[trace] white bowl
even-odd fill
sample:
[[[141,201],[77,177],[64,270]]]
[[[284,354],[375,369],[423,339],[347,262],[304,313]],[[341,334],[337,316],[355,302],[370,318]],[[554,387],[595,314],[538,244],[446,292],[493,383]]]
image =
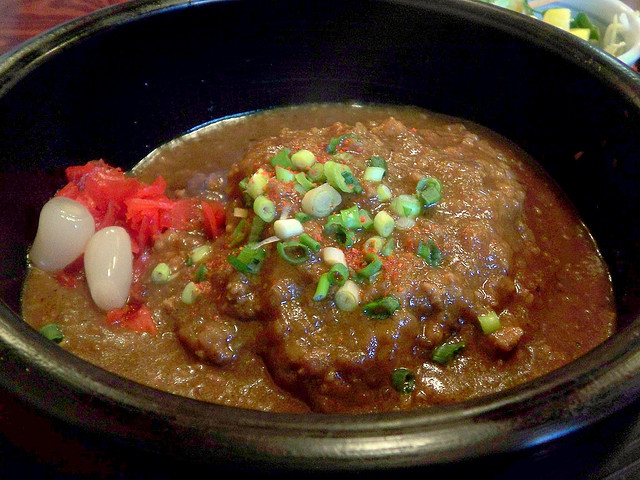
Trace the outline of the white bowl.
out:
[[[603,35],[607,26],[613,22],[614,15],[626,14],[628,21],[628,28],[623,34],[627,49],[621,54],[616,57],[628,65],[634,65],[636,61],[640,58],[640,19],[635,13],[634,9],[625,3],[619,0],[560,0],[560,1],[545,5],[542,9],[555,8],[568,8],[575,12],[583,12],[588,15],[592,22],[599,26]],[[532,1],[532,6],[536,3]]]

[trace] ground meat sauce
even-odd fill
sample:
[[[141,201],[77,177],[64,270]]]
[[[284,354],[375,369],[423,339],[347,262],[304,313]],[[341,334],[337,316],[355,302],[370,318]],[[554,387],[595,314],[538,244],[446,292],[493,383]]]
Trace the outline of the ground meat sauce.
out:
[[[589,234],[557,189],[515,148],[483,129],[414,109],[336,105],[312,105],[265,112],[222,121],[173,142],[151,155],[134,171],[141,180],[151,183],[160,174],[167,183],[166,195],[175,199],[194,198],[224,202],[226,231],[214,239],[197,221],[190,229],[167,229],[155,236],[152,247],[142,252],[131,295],[152,312],[153,332],[141,333],[118,321],[109,322],[92,301],[85,281],[66,284],[57,276],[32,268],[24,290],[24,318],[36,328],[55,322],[65,334],[60,346],[110,371],[162,390],[211,402],[260,410],[290,412],[370,412],[411,409],[464,400],[509,388],[557,368],[590,350],[612,334],[615,320],[609,276]],[[267,222],[260,231],[249,231],[256,218],[248,185],[256,172],[265,173],[266,183],[257,191],[275,207],[276,217],[297,218],[308,185],[276,179],[273,157],[290,157],[302,149],[312,153],[316,164],[338,163],[348,183],[331,215],[303,221],[304,232],[322,246],[320,251],[292,246],[290,256],[303,254],[301,263],[291,264],[278,253],[278,243],[297,241],[299,236],[257,245],[264,258],[250,259],[251,274],[233,262],[243,250],[250,253],[257,243],[274,236],[274,221]],[[341,250],[360,299],[355,309],[339,309],[336,298],[342,278],[338,275],[322,299],[314,299],[321,277],[331,269],[322,254],[330,246]],[[370,224],[380,211],[388,212],[396,228],[385,238]],[[386,161],[386,175],[379,181],[365,181],[365,172],[375,156]],[[433,204],[421,197],[425,178],[437,180],[439,197]],[[331,228],[330,223],[356,206],[356,226]],[[164,262],[172,272],[165,284],[152,282],[153,267]],[[285,167],[293,175],[303,172],[314,188],[327,180],[315,179],[309,167]],[[385,298],[392,302],[388,310],[370,304]],[[378,197],[381,183],[392,197],[382,202]],[[202,245],[209,245],[201,258],[188,260]],[[378,272],[368,277],[360,272],[373,263]],[[480,318],[494,324],[485,332]],[[193,289],[186,299],[184,289],[191,282]],[[404,195],[404,207],[393,200]]]

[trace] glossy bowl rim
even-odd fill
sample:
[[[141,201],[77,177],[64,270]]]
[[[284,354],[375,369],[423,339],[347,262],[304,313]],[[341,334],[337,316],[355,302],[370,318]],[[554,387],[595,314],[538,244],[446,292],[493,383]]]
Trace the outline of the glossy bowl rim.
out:
[[[9,365],[14,376],[0,375],[0,384],[42,411],[87,430],[117,438],[143,448],[156,449],[161,438],[149,431],[133,440],[137,425],[119,424],[138,416],[144,422],[183,432],[185,440],[173,453],[205,460],[223,457],[254,465],[314,469],[368,469],[431,464],[473,458],[490,453],[514,451],[548,441],[603,418],[631,403],[640,391],[640,324],[633,324],[581,358],[552,373],[508,391],[459,404],[416,411],[352,416],[315,414],[275,414],[214,405],[154,390],[104,371],[47,342],[4,305],[0,306],[0,364]],[[390,0],[386,2],[433,9],[475,20],[526,39],[596,75],[640,110],[640,80],[632,70],[612,57],[537,21],[487,4],[466,0],[414,1]],[[89,35],[143,16],[159,14],[178,9],[226,1],[216,0],[183,3],[179,0],[148,0],[106,8],[43,33],[0,57],[0,97],[54,51],[69,48]],[[57,401],[42,397],[41,393],[50,388]],[[79,416],[74,402],[82,402],[84,414]],[[195,442],[199,447],[195,453],[186,451]]]

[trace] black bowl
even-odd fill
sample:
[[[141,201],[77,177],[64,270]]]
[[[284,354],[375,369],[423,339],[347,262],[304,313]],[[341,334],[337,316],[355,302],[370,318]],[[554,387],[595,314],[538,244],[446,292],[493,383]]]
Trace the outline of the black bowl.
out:
[[[628,67],[581,41],[540,22],[487,4],[461,0],[399,1],[205,1],[190,3],[145,1],[105,10],[50,31],[0,59],[0,208],[1,226],[0,385],[42,410],[87,431],[102,433],[134,447],[182,458],[288,468],[359,469],[433,464],[522,449],[571,432],[605,417],[629,404],[640,391],[639,255],[638,238],[640,167],[640,78]],[[63,184],[62,169],[98,157],[128,169],[154,148],[196,125],[230,114],[304,102],[345,100],[416,105],[477,122],[516,142],[541,163],[569,195],[595,237],[611,270],[619,316],[618,334],[586,356],[538,380],[500,394],[460,404],[412,412],[353,416],[272,414],[211,405],[160,392],[117,377],[76,358],[47,341],[22,322],[18,313],[20,286],[25,274],[25,257],[42,203]]]

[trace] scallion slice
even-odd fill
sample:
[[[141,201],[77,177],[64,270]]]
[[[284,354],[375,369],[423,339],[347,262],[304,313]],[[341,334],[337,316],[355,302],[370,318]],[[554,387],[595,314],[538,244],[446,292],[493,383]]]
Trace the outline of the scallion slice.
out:
[[[246,274],[254,274],[258,273],[262,262],[266,256],[266,251],[262,248],[255,248],[255,246],[251,244],[247,244],[237,255],[230,254],[227,259],[230,264],[239,271]]]
[[[426,207],[430,207],[441,201],[441,193],[442,187],[440,183],[437,179],[430,177],[423,177],[418,183],[416,187],[416,192],[423,205]]]
[[[316,162],[309,169],[307,173],[309,180],[317,184],[325,182],[326,178],[324,170],[324,165],[320,163]]]
[[[274,222],[274,233],[282,240],[299,235],[304,231],[304,229],[300,221],[294,218],[287,219],[279,219]]]
[[[293,164],[292,163],[288,155],[292,152],[288,148],[284,148],[278,152],[275,156],[270,159],[270,164],[274,167],[279,166],[283,168],[291,168]]]
[[[412,392],[415,388],[415,380],[416,382],[415,374],[409,370],[405,368],[398,368],[393,371],[391,378],[392,387],[398,392],[402,394],[408,394]]]
[[[302,210],[309,215],[316,217],[326,217],[338,207],[342,200],[341,194],[329,184],[325,183],[307,192],[304,196],[302,202]]]
[[[449,362],[453,357],[457,353],[461,350],[465,348],[465,343],[461,342],[454,343],[450,343],[441,345],[435,348],[432,355],[432,360],[436,362],[441,364],[445,364]]]
[[[194,282],[199,283],[205,280],[206,276],[209,272],[207,268],[204,264],[200,264],[196,271],[194,275]]]
[[[283,183],[287,183],[292,182],[295,180],[295,176],[293,172],[278,165],[276,165],[275,169],[276,175],[276,179],[281,182]]]
[[[372,253],[379,253],[383,247],[385,243],[384,239],[379,236],[373,236],[366,240],[363,247],[363,251],[365,254]]]
[[[263,195],[259,195],[254,201],[253,207],[254,211],[264,222],[268,223],[272,221],[276,218],[276,207],[273,201]]]
[[[309,168],[316,163],[316,158],[314,154],[310,151],[305,149],[301,149],[291,155],[291,161],[294,167],[295,167],[299,170],[305,170]]]
[[[400,301],[395,297],[391,295],[390,296],[386,296],[369,303],[364,306],[363,313],[375,319],[386,319],[393,315],[396,310],[400,307]]]
[[[363,176],[363,180],[369,182],[381,182],[386,173],[386,169],[379,167],[372,167],[370,166],[365,169]]]
[[[235,247],[241,244],[245,239],[251,230],[251,226],[247,220],[243,218],[240,221],[233,230],[229,244],[230,247]]]
[[[300,264],[306,262],[309,257],[310,249],[299,241],[290,241],[288,242],[280,242],[276,245],[277,251],[281,258],[292,264]]]
[[[328,273],[323,273],[320,277],[313,298],[314,301],[320,301],[326,298],[331,284]]]
[[[390,239],[389,238],[380,252],[380,255],[384,257],[388,257],[390,255],[395,251],[396,245],[395,239],[391,238]]]
[[[263,194],[266,189],[268,183],[269,177],[267,173],[264,169],[260,168],[251,176],[248,182],[246,190],[247,194],[254,199]]]
[[[187,265],[193,265],[197,264],[201,262],[210,254],[212,250],[212,246],[208,244],[202,245],[191,250],[188,256],[187,261]]]
[[[348,138],[352,138],[357,139],[356,135],[352,133],[331,138],[327,147],[326,152],[331,155],[336,153],[337,149],[341,146],[344,140]]]
[[[376,195],[378,199],[380,202],[384,202],[388,201],[391,197],[391,192],[388,186],[381,184],[376,188]]]
[[[344,284],[338,290],[335,294],[334,300],[336,305],[340,310],[349,312],[356,309],[360,302],[360,290],[357,284],[351,280],[346,280]]]
[[[321,248],[321,243],[314,239],[309,235],[305,233],[302,233],[299,238],[300,242],[314,252],[319,252]]]
[[[353,246],[355,239],[355,233],[347,228],[340,222],[331,222],[326,224],[324,229],[325,233],[335,239],[339,243],[347,248]]]
[[[495,311],[491,310],[486,313],[478,315],[478,320],[480,324],[482,330],[484,334],[489,334],[494,332],[500,329],[502,325],[499,317]]]
[[[294,216],[294,218],[298,220],[299,222],[304,223],[310,220],[311,218],[311,216],[303,212],[297,212]]]
[[[261,236],[264,229],[266,223],[259,217],[255,216],[252,221],[251,227],[247,241],[249,244],[258,242]]]
[[[341,288],[349,277],[349,271],[345,264],[339,263],[335,263],[331,268],[329,272],[329,276],[331,283],[336,285]]]
[[[59,344],[64,338],[63,332],[58,325],[54,323],[49,324],[45,325],[39,329],[39,333],[49,340]]]
[[[422,210],[422,206],[419,200],[413,195],[404,194],[397,197],[392,200],[391,205],[392,210],[396,212],[399,216],[408,217],[415,217],[419,215]]]
[[[375,276],[382,270],[383,263],[378,255],[374,253],[370,253],[365,256],[365,260],[369,263],[366,266],[356,272],[355,279],[360,282],[372,281]]]
[[[300,172],[295,175],[295,179],[299,185],[303,188],[305,193],[310,190],[314,188],[315,186],[306,176],[304,172]]]
[[[340,249],[335,247],[325,247],[322,252],[323,260],[329,265],[333,265],[339,263],[346,265],[346,260],[344,252]]]
[[[359,209],[357,205],[355,205],[347,209],[344,209],[339,212],[339,221],[345,228],[350,229],[356,229],[361,226]],[[329,221],[336,221],[337,219],[332,219]]]
[[[194,303],[197,298],[199,293],[197,288],[194,282],[189,282],[184,288],[181,295],[181,301],[185,304],[190,305]]]
[[[165,263],[159,263],[153,268],[151,275],[151,279],[154,284],[162,284],[167,283],[170,279],[171,274],[171,270],[169,266]]]
[[[382,210],[375,215],[373,224],[374,228],[379,235],[383,237],[388,237],[393,231],[395,226],[395,222],[393,218],[386,211]]]
[[[428,264],[432,267],[436,268],[441,265],[442,261],[442,254],[440,249],[433,240],[427,239],[426,241],[420,240],[417,250],[417,255],[426,260]]]

